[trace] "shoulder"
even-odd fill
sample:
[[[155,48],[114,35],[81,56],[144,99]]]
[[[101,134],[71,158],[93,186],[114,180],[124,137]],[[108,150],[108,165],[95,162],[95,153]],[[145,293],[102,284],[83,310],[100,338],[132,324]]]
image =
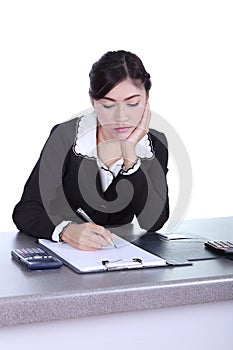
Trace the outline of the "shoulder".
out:
[[[68,132],[75,132],[77,127],[78,122],[79,124],[79,119],[82,117],[76,115],[66,121],[59,123],[53,126],[51,130],[50,134],[53,134],[56,130],[56,133],[65,134]]]
[[[148,133],[154,148],[155,147],[161,146],[163,145],[166,149],[168,146],[167,139],[164,133],[158,131],[154,129],[149,129],[149,133]]]
[[[74,115],[74,116],[67,120],[58,124],[54,125],[50,132],[49,139],[55,141],[56,141],[65,145],[73,145],[78,134],[86,133],[86,132],[90,126],[89,124],[93,124],[95,119],[90,109],[87,110],[80,113]],[[85,119],[85,123],[83,122]]]

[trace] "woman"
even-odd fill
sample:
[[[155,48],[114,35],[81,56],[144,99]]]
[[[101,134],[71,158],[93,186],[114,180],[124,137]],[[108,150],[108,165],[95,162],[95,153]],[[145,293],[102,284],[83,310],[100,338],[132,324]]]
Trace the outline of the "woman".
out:
[[[114,225],[123,225],[131,222],[136,215],[140,226],[146,230],[155,231],[162,227],[169,215],[168,194],[166,178],[168,156],[167,145],[165,136],[157,131],[148,129],[150,120],[149,93],[151,86],[150,76],[146,71],[141,61],[135,54],[121,50],[106,53],[93,65],[89,75],[90,79],[90,88],[89,92],[93,110],[54,127],[25,186],[21,200],[16,206],[13,213],[13,219],[18,229],[33,236],[66,242],[75,247],[82,250],[95,250],[108,245],[112,238],[111,232],[104,227]],[[94,223],[86,222],[80,216],[78,212],[79,207],[85,211]]]

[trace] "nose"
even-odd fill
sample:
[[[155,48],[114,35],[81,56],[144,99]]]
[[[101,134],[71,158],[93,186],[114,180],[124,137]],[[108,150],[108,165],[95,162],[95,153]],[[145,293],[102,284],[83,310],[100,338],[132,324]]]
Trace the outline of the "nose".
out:
[[[128,121],[129,118],[128,117],[125,107],[123,103],[118,103],[115,114],[115,121],[118,122],[124,122]]]

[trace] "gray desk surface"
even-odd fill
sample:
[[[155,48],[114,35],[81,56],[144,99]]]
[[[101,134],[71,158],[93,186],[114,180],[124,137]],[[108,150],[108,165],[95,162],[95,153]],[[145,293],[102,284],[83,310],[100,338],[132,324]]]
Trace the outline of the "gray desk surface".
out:
[[[32,246],[34,239],[21,233],[0,233],[1,240],[0,251],[0,269],[1,273],[0,296],[0,326],[12,325],[62,319],[76,318],[91,315],[97,315],[128,311],[153,309],[158,308],[218,301],[233,300],[233,261],[222,258],[202,261],[196,261],[190,266],[168,267],[104,273],[98,273],[81,275],[76,273],[64,266],[59,270],[28,271],[11,259],[10,251],[15,248]],[[233,239],[233,216],[224,218],[218,218],[184,221],[177,231],[192,233],[211,239]]]

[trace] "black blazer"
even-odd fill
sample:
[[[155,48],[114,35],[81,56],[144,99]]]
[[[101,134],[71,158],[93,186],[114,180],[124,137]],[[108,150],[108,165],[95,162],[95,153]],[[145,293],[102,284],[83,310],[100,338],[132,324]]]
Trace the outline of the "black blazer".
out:
[[[88,157],[78,154],[74,150],[74,141],[77,134],[77,126],[79,118],[78,117],[54,127],[41,153],[40,157],[26,183],[21,199],[14,209],[13,214],[13,220],[19,230],[36,237],[51,239],[55,227],[64,220],[69,220],[79,223],[84,222],[75,211],[80,207],[85,210],[95,223],[105,226],[116,225],[123,225],[131,222],[135,214],[141,228],[151,231],[155,231],[161,228],[168,218],[169,214],[168,187],[166,179],[168,155],[167,142],[164,134],[151,129],[148,134],[154,155],[151,159],[141,159],[141,167],[131,175],[118,174],[105,192],[102,191],[97,163],[95,157]]]

